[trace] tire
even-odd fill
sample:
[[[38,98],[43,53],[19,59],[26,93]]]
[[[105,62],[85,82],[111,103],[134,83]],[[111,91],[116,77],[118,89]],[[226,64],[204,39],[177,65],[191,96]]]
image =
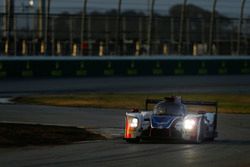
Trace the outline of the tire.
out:
[[[200,124],[199,135],[199,136],[196,141],[196,144],[199,144],[203,142],[204,140],[204,121],[202,117]],[[197,132],[198,134],[198,129]]]
[[[207,139],[207,140],[213,142],[217,136],[217,133],[215,132],[212,133],[214,134],[210,135],[212,136]]]
[[[213,137],[209,138],[208,137],[207,141],[213,142],[215,138]]]

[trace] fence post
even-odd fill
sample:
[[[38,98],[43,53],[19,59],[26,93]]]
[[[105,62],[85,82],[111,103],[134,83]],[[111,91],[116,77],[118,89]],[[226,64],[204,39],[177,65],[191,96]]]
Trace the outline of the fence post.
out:
[[[3,16],[3,37],[7,38],[7,36],[8,30],[7,32],[8,28],[8,22],[9,18],[8,20],[9,16],[8,18],[9,14],[9,11],[8,13],[9,9],[8,6],[9,8],[8,3],[7,5],[5,0],[4,3],[5,1],[4,5],[5,9],[5,14],[4,12],[2,18]],[[5,53],[5,48],[4,51]]]
[[[175,53],[175,49],[172,48],[175,48],[175,26],[174,19],[172,16],[170,19],[170,41],[171,39],[170,44],[170,49],[173,49],[171,50],[169,50],[173,53],[174,50],[174,55]]]
[[[92,56],[93,52],[93,46],[91,45],[93,45],[92,41],[93,43],[92,36],[92,30],[91,32],[92,28],[92,24],[91,26],[92,22],[92,18],[90,14],[88,17],[88,25],[87,23],[88,27],[88,30],[87,28],[88,32],[88,55]]]
[[[139,42],[141,46],[143,43],[143,34],[144,36],[143,29],[143,19],[140,15],[139,20],[138,32],[139,34],[138,33],[139,38]],[[137,54],[140,55],[141,54],[140,51],[138,52],[136,52],[136,56]],[[137,43],[137,41],[135,42]],[[135,45],[137,46],[137,44]]]
[[[109,47],[110,37],[109,22],[109,18],[111,17],[106,16],[105,19],[106,20],[105,23],[105,52],[106,54],[110,54]]]
[[[81,23],[81,42],[80,46],[81,50],[80,48],[81,52],[81,55],[83,55],[83,46],[82,46],[84,41],[84,37],[86,36],[84,36],[86,25],[86,20],[87,10],[87,6],[88,0],[83,0],[83,10],[82,8],[83,12],[82,10]]]
[[[126,18],[125,16],[122,20],[122,25],[123,23],[122,30],[123,34],[122,35],[123,39],[122,37],[123,40],[123,44],[122,53],[126,55],[127,53],[127,42],[126,44],[127,36],[126,35],[127,31],[127,27],[126,22],[127,24],[126,19]]]
[[[214,30],[214,24],[215,14],[216,14],[215,12],[216,8],[217,0],[213,0],[212,11],[210,21],[210,28],[209,37],[209,41],[208,54],[211,55],[213,51],[213,46]]]
[[[153,26],[154,24],[154,29],[152,30],[153,32],[151,33],[155,35],[153,35],[154,37],[154,44],[151,45],[151,53],[157,54],[160,53],[160,48],[159,46],[161,45],[160,38],[161,40],[160,36],[162,35],[159,35],[158,27],[160,19],[156,18],[154,20]]]
[[[41,39],[44,37],[45,33],[45,17],[46,9],[45,11],[46,5],[46,1],[44,0],[39,0],[38,5],[38,18],[37,16],[38,21],[37,26],[38,24],[38,31],[37,33],[39,34],[37,34],[40,40]]]
[[[201,42],[204,46],[206,39],[206,24],[204,19],[202,16],[201,25]],[[207,55],[207,50],[205,51],[206,53]]]
[[[51,23],[52,21],[51,25],[52,23],[51,27],[52,25],[51,30],[51,39],[52,53],[51,51],[53,57],[55,54],[55,22],[54,18],[50,19],[52,20]]]
[[[245,1],[247,0],[241,0],[241,7],[240,16],[238,28],[238,32],[237,47],[237,55],[240,55],[241,45],[241,39],[242,27],[243,23],[244,11]]]
[[[13,23],[15,15],[14,14],[14,0],[5,0],[4,3],[3,9],[4,7],[5,9],[5,13],[3,15],[4,19],[3,17],[3,24],[4,30],[3,35],[6,39],[5,47],[4,51],[5,49],[5,54],[8,55],[9,53],[9,51],[11,47],[11,42],[12,44],[11,38],[14,26]]]
[[[148,43],[147,54],[150,55],[151,55],[151,51],[152,47],[151,49],[152,43],[152,32],[153,24],[154,10],[155,0],[151,0],[151,9],[149,15],[148,31]]]
[[[32,54],[34,57],[35,53],[35,35],[36,37],[35,32],[35,26],[36,28],[35,23],[35,11],[34,4],[34,0],[29,0],[29,4],[28,9],[29,7],[29,13],[31,16],[31,39],[32,37],[31,42],[31,50],[30,48],[31,52],[31,56]]]
[[[46,14],[45,29],[46,29],[45,32],[45,50],[44,54],[47,55],[48,43],[48,39],[49,25],[50,11],[50,0],[47,0],[46,9]]]
[[[182,42],[183,43],[182,39],[183,41],[183,36],[184,22],[185,9],[186,9],[187,0],[183,0],[183,5],[181,10],[180,25],[179,39],[178,48],[178,54],[181,55],[182,53],[182,44],[183,46]]]
[[[73,18],[72,17],[74,16],[70,16],[69,25],[69,33],[70,37],[69,35],[70,41],[70,53],[73,53]]]
[[[190,54],[190,45],[191,47],[190,43],[191,39],[190,41],[190,20],[188,17],[186,20],[186,54]]]
[[[120,35],[121,19],[121,12],[122,0],[118,0],[118,8],[116,20],[116,41],[115,46],[116,54],[118,55],[122,54],[120,52],[120,46],[121,48],[120,43]]]
[[[17,47],[18,49],[17,44],[17,21],[16,17],[13,17],[13,22],[14,26],[13,24],[14,30],[14,55],[17,56]]]

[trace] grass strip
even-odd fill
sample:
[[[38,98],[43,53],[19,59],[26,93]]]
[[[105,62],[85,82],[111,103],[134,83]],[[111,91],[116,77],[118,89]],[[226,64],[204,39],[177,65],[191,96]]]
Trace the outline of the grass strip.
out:
[[[146,98],[153,98],[162,99],[163,97],[175,95],[182,96],[183,99],[187,100],[210,101],[217,101],[219,104],[219,113],[233,113],[250,114],[250,94],[234,94],[226,93],[222,94],[208,93],[197,93],[193,94],[189,93],[174,94],[164,93],[136,93],[138,94],[130,93],[85,93],[83,94],[72,94],[58,95],[40,96],[26,97],[22,97],[15,99],[16,102],[30,104],[48,105],[55,106],[80,107],[108,108],[121,109],[128,109],[135,108],[144,109],[144,102]]]
[[[98,134],[93,133],[87,130],[82,128],[72,127],[52,126],[48,125],[38,125],[10,123],[0,123],[0,147],[13,147],[17,146],[38,145],[55,145],[68,144],[74,142],[84,141],[89,140],[100,140],[105,139],[104,137]]]

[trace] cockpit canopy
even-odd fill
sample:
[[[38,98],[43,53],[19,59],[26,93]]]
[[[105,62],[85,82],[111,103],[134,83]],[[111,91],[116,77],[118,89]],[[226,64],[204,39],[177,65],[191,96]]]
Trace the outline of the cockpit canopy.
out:
[[[159,115],[169,115],[180,116],[184,116],[186,114],[186,110],[184,104],[180,103],[170,102],[164,101],[163,101],[159,102],[159,103],[155,105],[154,110],[153,109],[154,114]]]

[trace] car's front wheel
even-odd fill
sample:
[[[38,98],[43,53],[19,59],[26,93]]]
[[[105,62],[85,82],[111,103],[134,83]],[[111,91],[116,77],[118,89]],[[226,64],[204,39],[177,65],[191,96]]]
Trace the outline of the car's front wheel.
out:
[[[205,127],[203,118],[201,118],[200,125],[200,126],[197,130],[197,134],[196,143],[199,144],[203,142],[204,138],[204,129]]]

